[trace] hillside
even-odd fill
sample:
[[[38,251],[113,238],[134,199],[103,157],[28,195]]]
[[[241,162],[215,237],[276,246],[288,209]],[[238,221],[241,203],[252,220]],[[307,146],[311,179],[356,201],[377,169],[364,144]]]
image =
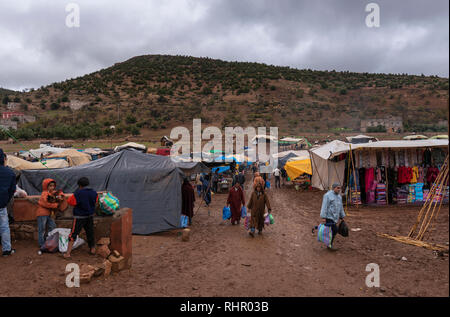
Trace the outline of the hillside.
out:
[[[17,133],[20,138],[79,138],[108,136],[111,132],[110,125],[116,125],[116,134],[136,134],[162,130],[181,125],[191,127],[193,118],[201,118],[204,124],[220,126],[278,126],[281,134],[299,135],[310,132],[358,131],[361,119],[390,116],[403,116],[405,128],[411,131],[433,130],[438,120],[446,120],[448,115],[448,95],[449,83],[447,78],[416,76],[401,74],[378,74],[304,70],[254,63],[228,62],[206,58],[175,56],[148,55],[139,56],[87,75],[57,83],[28,92],[0,91],[2,101],[6,95],[11,100],[20,100],[22,110],[38,117],[37,122],[22,125]]]

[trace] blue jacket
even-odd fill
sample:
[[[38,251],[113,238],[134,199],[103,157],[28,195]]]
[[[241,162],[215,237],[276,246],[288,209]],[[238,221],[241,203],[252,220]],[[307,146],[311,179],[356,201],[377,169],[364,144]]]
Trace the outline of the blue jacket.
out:
[[[74,217],[86,217],[90,216],[94,214],[98,195],[96,191],[88,188],[81,189],[77,189],[71,197],[69,198],[68,203],[74,207],[73,212]]]
[[[3,151],[1,151],[0,170],[0,208],[5,208],[13,196],[15,192],[16,188],[16,177],[14,173],[10,167],[3,166],[4,162]]]
[[[342,199],[341,195],[333,193],[335,192],[331,190],[324,195],[323,200],[320,216],[321,218],[333,220],[336,224],[340,218],[344,218],[346,216],[343,208]]]

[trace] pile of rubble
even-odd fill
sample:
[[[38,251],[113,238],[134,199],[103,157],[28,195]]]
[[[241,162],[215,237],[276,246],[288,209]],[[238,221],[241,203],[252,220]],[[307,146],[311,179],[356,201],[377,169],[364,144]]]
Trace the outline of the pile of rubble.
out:
[[[109,247],[110,243],[110,238],[101,238],[97,243],[97,255],[103,258],[103,262],[101,264],[93,266],[94,265],[80,265],[80,283],[85,284],[90,282],[94,277],[98,277],[102,276],[107,277],[113,272],[118,272],[126,268],[127,268],[127,260],[119,252],[115,250],[111,251]]]

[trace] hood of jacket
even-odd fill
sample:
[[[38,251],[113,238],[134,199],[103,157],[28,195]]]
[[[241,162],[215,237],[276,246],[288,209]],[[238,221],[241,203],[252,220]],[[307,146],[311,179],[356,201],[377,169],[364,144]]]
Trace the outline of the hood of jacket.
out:
[[[53,179],[47,178],[48,179],[44,179],[42,185],[42,189],[43,191],[47,191],[48,189],[48,185],[52,182],[54,182],[56,185],[56,183]]]

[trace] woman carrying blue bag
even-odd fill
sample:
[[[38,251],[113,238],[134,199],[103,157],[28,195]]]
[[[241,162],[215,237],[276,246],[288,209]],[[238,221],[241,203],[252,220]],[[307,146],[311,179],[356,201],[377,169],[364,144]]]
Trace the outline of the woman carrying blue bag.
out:
[[[238,224],[240,223],[241,215],[241,207],[246,205],[245,204],[245,200],[243,191],[241,186],[239,182],[235,182],[237,183],[230,189],[227,201],[227,206],[230,207],[231,211],[231,224],[233,225]]]

